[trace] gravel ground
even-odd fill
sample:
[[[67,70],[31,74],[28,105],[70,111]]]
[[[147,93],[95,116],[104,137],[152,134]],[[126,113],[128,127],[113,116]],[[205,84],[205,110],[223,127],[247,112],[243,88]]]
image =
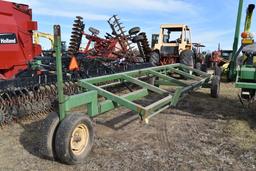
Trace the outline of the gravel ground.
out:
[[[40,144],[39,140],[41,133],[38,126],[42,120],[24,121],[7,126],[0,131],[0,170],[6,171],[7,170],[60,170],[64,171],[81,170],[134,170],[138,171],[143,170],[147,171],[156,170],[224,170],[256,170],[256,124],[255,109],[246,109],[240,103],[237,96],[238,92],[231,83],[223,83],[221,89],[221,98],[215,99],[210,97],[208,90],[199,90],[189,95],[179,103],[178,107],[174,109],[168,109],[151,119],[148,125],[142,124],[135,114],[126,109],[120,108],[99,117],[94,120],[96,132],[95,143],[89,157],[81,164],[74,166],[65,165],[58,162],[43,159],[39,152]]]

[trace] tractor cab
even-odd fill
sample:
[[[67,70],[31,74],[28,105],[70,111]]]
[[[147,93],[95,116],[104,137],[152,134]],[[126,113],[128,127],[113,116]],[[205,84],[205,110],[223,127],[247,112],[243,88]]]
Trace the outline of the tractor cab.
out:
[[[164,24],[160,26],[160,33],[158,34],[153,34],[152,37],[152,46],[154,50],[159,52],[160,55],[162,60],[162,64],[166,64],[175,63],[179,62],[179,55],[180,55],[182,51],[187,50],[187,49],[192,50],[192,46],[190,29],[187,25],[181,24]]]

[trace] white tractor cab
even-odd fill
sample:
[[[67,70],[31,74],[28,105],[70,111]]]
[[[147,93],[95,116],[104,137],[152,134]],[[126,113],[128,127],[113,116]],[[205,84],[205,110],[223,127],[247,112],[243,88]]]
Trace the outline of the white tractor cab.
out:
[[[186,25],[182,24],[162,24],[160,27],[160,33],[158,34],[153,34],[152,37],[152,43],[151,45],[154,51],[156,51],[160,56],[160,64],[163,65],[167,64],[178,63],[178,62],[183,63],[192,67],[194,67],[194,56],[195,56],[193,51],[192,50],[192,45],[190,28]]]

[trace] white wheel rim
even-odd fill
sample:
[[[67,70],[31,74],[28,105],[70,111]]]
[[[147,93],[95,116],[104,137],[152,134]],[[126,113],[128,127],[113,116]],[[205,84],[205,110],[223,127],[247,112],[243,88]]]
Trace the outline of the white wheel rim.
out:
[[[72,135],[70,141],[70,147],[72,152],[76,155],[81,155],[79,154],[83,153],[87,146],[89,141],[89,132],[88,127],[84,124],[79,124],[74,130],[72,133]]]

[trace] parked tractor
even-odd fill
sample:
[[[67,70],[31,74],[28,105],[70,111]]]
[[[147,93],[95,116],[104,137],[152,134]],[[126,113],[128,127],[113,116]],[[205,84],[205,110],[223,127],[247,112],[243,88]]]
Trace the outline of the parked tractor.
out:
[[[255,6],[254,4],[249,4],[247,10],[245,22],[244,30],[241,35],[242,39],[241,45],[237,52],[234,54],[236,54],[233,58],[233,59],[237,65],[236,72],[236,80],[235,85],[236,87],[241,89],[240,100],[243,104],[245,99],[246,100],[250,103],[256,100],[256,43],[255,45],[253,34],[251,34],[251,25],[252,17]],[[243,56],[238,56],[242,52]],[[244,2],[240,1],[240,5]]]
[[[205,62],[205,55],[203,54],[201,49],[206,46],[199,43],[192,43],[191,37],[191,33],[190,29],[187,25],[181,24],[162,24],[160,27],[160,33],[158,34],[153,34],[152,37],[151,48],[152,46],[153,51],[159,55],[159,64],[162,65],[177,63],[181,63],[191,67],[199,69],[205,72],[207,72],[207,65]]]
[[[207,64],[206,55],[207,55],[206,51],[203,51],[203,48],[206,46],[200,43],[192,43],[192,48],[194,55],[194,66],[195,68],[205,72],[207,72]]]
[[[187,65],[192,66],[194,65],[192,57],[193,53],[192,49],[192,45],[190,29],[187,25],[181,24],[162,24],[160,27],[160,31],[159,35],[154,34],[153,36],[152,34],[152,46],[155,52],[156,51],[160,56],[160,63],[161,65],[177,63],[183,63]]]

